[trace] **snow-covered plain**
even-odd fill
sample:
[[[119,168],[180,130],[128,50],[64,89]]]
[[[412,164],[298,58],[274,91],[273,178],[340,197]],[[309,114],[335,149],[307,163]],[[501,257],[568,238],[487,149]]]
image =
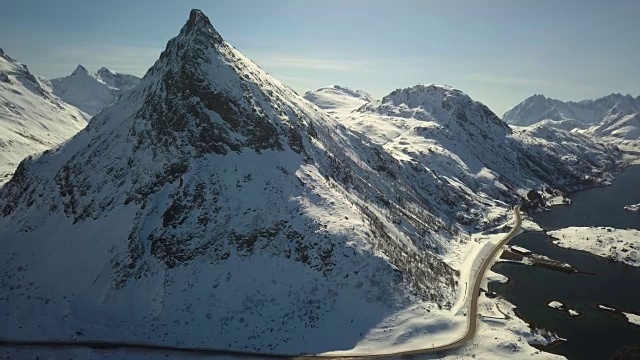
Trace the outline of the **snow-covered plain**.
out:
[[[621,313],[626,319],[629,323],[640,326],[640,316],[639,314],[622,311],[618,310],[618,309],[601,304],[596,305],[598,308],[603,310],[617,313]]]
[[[637,212],[640,211],[640,204],[631,204],[633,205],[628,205],[624,206],[624,209],[631,211]]]
[[[554,309],[561,309],[564,305],[564,304],[558,301],[555,300],[548,302],[547,306]]]
[[[544,229],[530,218],[528,217],[523,217],[522,222],[521,229],[524,231],[529,231],[533,232],[538,231],[544,231]]]
[[[633,266],[640,266],[640,231],[632,229],[618,229],[606,227],[569,227],[562,229],[550,231],[547,234],[555,239],[553,243],[559,246],[572,249],[586,251],[596,255]]]
[[[579,316],[580,314],[577,310],[571,309],[567,307],[562,303],[558,301],[554,300],[548,303],[547,306],[551,308],[565,312],[569,315],[573,317]]]
[[[522,254],[528,253],[526,254],[531,254],[531,251],[525,248],[520,246],[514,246],[516,245],[512,246],[511,245],[511,249]]]
[[[26,66],[13,59],[0,49],[0,186],[9,180],[19,163],[26,157],[46,150],[68,139],[85,127],[89,116],[78,109],[62,101],[53,94],[46,80],[37,77],[31,74]]]
[[[629,323],[640,326],[640,315],[631,313],[623,312]]]

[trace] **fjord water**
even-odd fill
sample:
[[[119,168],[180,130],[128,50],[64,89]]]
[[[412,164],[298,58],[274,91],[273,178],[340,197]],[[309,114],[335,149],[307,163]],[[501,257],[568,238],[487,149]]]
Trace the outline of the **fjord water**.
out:
[[[597,308],[597,304],[607,304],[624,311],[640,312],[640,268],[613,262],[585,252],[561,248],[551,243],[551,239],[542,232],[529,232],[520,235],[512,240],[510,244],[523,246],[535,252],[569,263],[584,273],[567,274],[545,268],[506,263],[500,263],[494,266],[493,270],[508,277],[510,281],[506,284],[493,283],[488,287],[518,307],[520,315],[529,323],[552,331],[568,341],[557,344],[545,350],[565,356],[569,359],[609,359],[622,347],[633,345],[640,347],[640,326],[628,323],[624,317]],[[628,168],[617,176],[612,186],[586,190],[572,195],[573,205],[554,209],[534,216],[534,220],[547,231],[572,226],[604,226],[640,229],[640,213],[624,210],[623,206],[640,202],[640,164]],[[552,300],[557,300],[580,313],[579,317],[571,318],[565,313],[550,308],[545,305]]]

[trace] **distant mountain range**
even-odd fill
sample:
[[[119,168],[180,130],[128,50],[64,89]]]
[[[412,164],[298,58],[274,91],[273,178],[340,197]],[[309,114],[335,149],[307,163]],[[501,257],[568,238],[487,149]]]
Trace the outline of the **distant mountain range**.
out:
[[[602,138],[623,145],[633,145],[638,143],[640,132],[638,116],[640,112],[640,96],[634,97],[630,95],[612,94],[607,96],[593,100],[585,100],[578,102],[566,102],[546,97],[542,95],[535,95],[528,98],[504,114],[503,120],[512,125],[521,126],[528,126],[532,125],[562,128],[567,130],[576,129],[583,129],[582,133],[598,138]]]
[[[123,91],[133,88],[141,80],[133,75],[120,74],[103,67],[95,74],[88,71],[80,64],[73,73],[67,77],[50,80],[32,75],[26,66],[16,61],[0,49],[0,185],[8,181],[21,160],[27,156],[36,154],[49,149],[68,139],[84,128],[89,118],[99,112],[105,107],[113,104]]]
[[[626,115],[633,114],[640,112],[640,96],[636,98],[630,95],[613,94],[593,100],[584,100],[579,102],[565,101],[548,98],[541,94],[537,94],[526,99],[507,112],[503,116],[503,120],[510,124],[520,126],[526,126],[531,125],[546,119],[557,121],[575,121],[580,124],[591,125]]]
[[[379,100],[369,102],[350,112],[342,112],[339,121],[355,131],[364,134],[400,160],[426,167],[441,177],[448,179],[456,179],[451,185],[460,181],[464,186],[466,199],[482,194],[507,202],[513,201],[510,194],[517,194],[519,189],[532,188],[541,183],[548,183],[559,187],[564,181],[567,190],[580,183],[579,178],[586,174],[579,167],[579,163],[590,168],[596,164],[604,165],[616,157],[610,154],[609,160],[602,162],[602,153],[606,148],[594,143],[588,137],[558,129],[547,131],[535,129],[512,129],[482,103],[475,101],[461,91],[447,86],[419,84],[415,86],[396,90]],[[559,165],[563,158],[580,159],[578,163]],[[481,216],[473,222],[483,222]],[[476,203],[481,203],[483,199],[475,198]],[[436,212],[447,212],[445,208]]]
[[[83,65],[78,65],[76,69],[68,76],[51,80],[51,84],[54,94],[66,102],[93,116],[107,106],[112,105],[122,92],[133,88],[141,79],[132,75],[120,74],[103,67],[95,73],[89,72]]]

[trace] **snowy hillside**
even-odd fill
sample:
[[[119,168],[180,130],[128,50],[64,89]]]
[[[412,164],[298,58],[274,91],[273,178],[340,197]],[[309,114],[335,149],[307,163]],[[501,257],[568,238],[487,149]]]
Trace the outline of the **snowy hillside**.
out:
[[[332,85],[334,86],[325,87],[305,93],[304,98],[313,103],[322,109],[332,114],[352,111],[373,100],[370,95],[363,91],[359,90],[353,90],[346,87],[342,87],[338,85]]]
[[[52,94],[50,89],[45,82],[31,74],[25,65],[20,64],[6,54],[0,48],[0,186],[9,179],[20,162],[27,156],[44,151],[68,139],[85,127],[88,116],[72,106],[68,105]]]
[[[140,80],[140,78],[136,76],[127,74],[123,74],[115,72],[105,67],[101,67],[96,73],[97,77],[109,86],[125,91],[130,89],[136,86]]]
[[[589,127],[589,125],[579,122],[575,120],[554,120],[546,119],[535,123],[529,126],[540,127],[545,127],[559,129],[569,131],[576,129],[585,129]],[[518,125],[510,125],[514,127]]]
[[[434,171],[453,185],[467,189],[469,198],[479,194],[503,201],[514,201],[512,196],[525,190],[538,187],[543,183],[569,190],[589,185],[581,180],[585,175],[601,177],[599,169],[611,166],[619,155],[616,151],[594,143],[586,137],[560,130],[512,130],[484,105],[473,100],[461,91],[446,86],[428,85],[418,85],[413,87],[396,90],[379,101],[365,105],[353,113],[340,119],[343,123],[373,139],[398,159],[411,164],[419,164]]]
[[[455,300],[458,273],[443,260],[454,238],[467,230],[454,220],[474,205],[467,200],[468,190],[453,186],[423,166],[408,168],[362,135],[354,133],[280,83],[223,40],[200,11],[194,10],[177,37],[173,38],[139,84],[93,118],[85,130],[60,147],[21,163],[13,179],[0,190],[0,269],[5,276],[0,281],[0,305],[13,311],[0,313],[0,336],[22,337],[120,339],[269,352],[316,352],[353,349],[378,325],[394,327],[404,311],[444,332],[453,325],[440,319]]]
[[[633,266],[640,266],[640,244],[637,239],[640,239],[640,231],[633,229],[619,229],[607,227],[569,227],[547,232],[549,236],[555,239],[553,243],[561,247],[585,251],[611,260],[621,262]]]
[[[54,94],[70,104],[77,107],[88,114],[93,116],[98,113],[104,108],[114,103],[115,101],[123,92],[132,88],[141,80],[133,75],[120,74],[103,67],[96,73],[91,73],[83,65],[78,65],[71,75],[64,77],[50,80]]]
[[[640,112],[635,114],[622,116],[621,117],[608,119],[581,132],[587,135],[607,140],[623,148],[634,149],[640,149]]]
[[[630,95],[613,94],[593,100],[584,100],[579,102],[565,101],[548,98],[541,94],[537,94],[528,98],[503,115],[503,120],[510,124],[518,126],[528,126],[536,123],[542,120],[548,119],[557,121],[570,120],[583,124],[590,125],[632,114],[640,113],[640,96],[635,98]]]

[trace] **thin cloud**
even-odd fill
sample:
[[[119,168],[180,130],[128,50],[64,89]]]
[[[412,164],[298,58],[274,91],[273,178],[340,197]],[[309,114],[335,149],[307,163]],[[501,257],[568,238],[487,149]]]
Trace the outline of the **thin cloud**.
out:
[[[263,54],[256,57],[256,61],[266,68],[279,69],[311,70],[318,71],[326,71],[347,72],[368,70],[371,66],[371,62],[358,60],[334,58],[306,57],[294,56],[280,54],[280,55]]]
[[[96,70],[101,67],[105,66],[115,71],[132,74],[140,76],[144,75],[148,69],[155,62],[163,48],[125,45],[103,44],[74,44],[47,49],[47,56],[40,59],[30,64],[46,76],[52,77],[68,75],[74,69],[77,64],[82,64],[90,70]]]
[[[494,83],[512,85],[524,85],[528,86],[564,88],[568,89],[586,91],[592,91],[597,89],[596,87],[584,84],[578,84],[562,81],[555,81],[546,79],[538,78],[515,77],[492,74],[472,74],[464,77],[467,80],[478,82]]]
[[[328,85],[324,80],[311,77],[300,76],[284,75],[278,75],[277,79],[288,85],[294,86],[290,84],[296,84],[296,86],[302,86],[306,88],[317,88]]]

